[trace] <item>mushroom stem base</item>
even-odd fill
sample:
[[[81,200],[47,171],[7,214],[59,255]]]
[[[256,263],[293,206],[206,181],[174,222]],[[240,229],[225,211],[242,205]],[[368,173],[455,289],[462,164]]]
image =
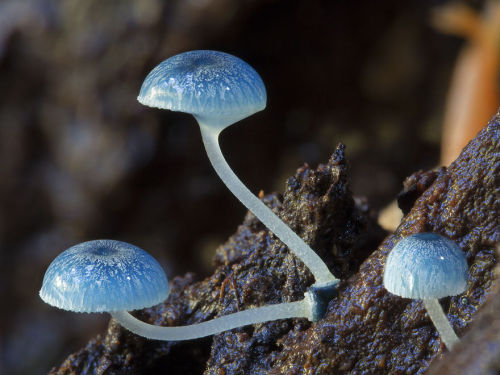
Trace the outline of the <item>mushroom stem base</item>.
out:
[[[448,349],[450,352],[454,345],[460,341],[450,324],[447,317],[444,313],[438,299],[424,299],[423,302],[426,309],[428,313],[442,340]]]

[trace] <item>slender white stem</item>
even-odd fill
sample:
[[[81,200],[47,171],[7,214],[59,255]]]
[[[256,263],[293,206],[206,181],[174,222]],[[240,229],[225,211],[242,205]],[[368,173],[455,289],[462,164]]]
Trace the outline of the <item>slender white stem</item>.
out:
[[[450,324],[446,316],[443,311],[438,299],[424,299],[423,301],[426,309],[442,340],[445,344],[449,351],[451,351],[454,345],[460,341]]]
[[[173,327],[169,327],[157,326],[145,323],[137,319],[126,311],[119,311],[110,313],[115,320],[125,328],[138,335],[151,339],[169,341],[175,341],[195,339],[220,333],[229,330],[240,327],[274,320],[292,318],[306,318],[310,319],[311,311],[308,301],[305,299],[300,301],[288,303],[283,303],[254,308],[230,314],[208,321],[187,326]]]
[[[219,176],[233,194],[272,232],[282,241],[286,244],[291,251],[310,269],[316,280],[316,284],[326,284],[339,281],[329,270],[323,261],[303,240],[272,212],[262,201],[252,194],[249,190],[238,178],[231,169],[224,158],[220,149],[218,138],[221,130],[215,129],[211,126],[206,126],[198,120],[207,154],[214,168]]]

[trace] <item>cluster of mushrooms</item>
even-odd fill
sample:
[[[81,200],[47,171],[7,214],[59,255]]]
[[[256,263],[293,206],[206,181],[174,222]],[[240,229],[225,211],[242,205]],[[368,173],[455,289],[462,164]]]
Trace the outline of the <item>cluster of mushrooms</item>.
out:
[[[206,50],[199,50],[179,54],[164,61],[151,71],[142,86],[137,100],[144,105],[192,114],[198,122],[207,154],[216,172],[232,193],[309,268],[316,280],[300,301],[262,306],[230,314],[197,324],[178,327],[165,327],[148,324],[137,319],[127,312],[156,305],[164,301],[169,294],[167,277],[158,262],[142,249],[127,243],[113,240],[96,240],[75,245],[62,253],[48,266],[39,295],[46,303],[62,309],[78,312],[108,312],[124,327],[137,335],[156,340],[187,340],[208,336],[239,327],[280,319],[303,318],[316,322],[324,316],[328,302],[335,296],[339,281],[315,252],[259,199],[251,193],[232,171],[223,156],[218,143],[219,134],[227,127],[265,108],[267,95],[263,81],[252,67],[240,59],[226,53]],[[464,253],[454,242],[435,233],[420,233],[402,239],[389,254],[384,271],[384,285],[389,292],[402,297],[422,300],[443,341],[450,350],[458,340],[437,299],[465,292],[468,275],[468,268]]]

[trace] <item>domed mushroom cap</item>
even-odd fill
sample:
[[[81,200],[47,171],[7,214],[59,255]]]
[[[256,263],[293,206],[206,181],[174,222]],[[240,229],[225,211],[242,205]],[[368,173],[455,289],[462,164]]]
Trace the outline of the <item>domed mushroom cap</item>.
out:
[[[96,240],[78,244],[61,253],[49,266],[43,280],[40,296],[46,303],[62,309],[78,312],[96,312],[134,310],[155,305],[165,300],[168,295],[168,284],[166,276],[160,264],[150,255],[141,249],[125,242],[110,240]]]
[[[249,64],[234,56],[222,52],[206,50],[198,50],[178,54],[162,62],[151,71],[144,81],[137,99],[141,103],[147,106],[189,113],[195,116],[198,121],[221,129],[255,113],[265,108],[267,98],[264,84],[258,73]]]
[[[384,274],[384,284],[386,289],[393,294],[406,298],[419,299],[430,299],[456,295],[465,291],[468,277],[468,266],[463,250],[452,241],[437,234],[431,233],[421,233],[412,235],[401,240],[392,250],[387,259]]]

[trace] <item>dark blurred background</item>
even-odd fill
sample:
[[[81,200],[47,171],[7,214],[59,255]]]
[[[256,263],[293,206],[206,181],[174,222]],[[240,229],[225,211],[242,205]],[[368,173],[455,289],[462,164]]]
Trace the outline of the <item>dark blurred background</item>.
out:
[[[43,303],[37,295],[46,268],[55,256],[75,243],[98,238],[110,238],[131,242],[149,251],[162,263],[170,278],[193,270],[201,277],[211,273],[211,255],[239,225],[246,211],[224,187],[208,163],[196,124],[192,116],[143,107],[135,100],[143,79],[156,64],[179,52],[195,49],[213,49],[228,52],[245,60],[260,73],[268,89],[268,108],[225,131],[220,142],[229,164],[253,192],[282,191],[287,178],[305,162],[313,166],[326,161],[339,142],[345,143],[352,170],[352,189],[356,195],[366,197],[376,212],[393,200],[404,178],[415,170],[432,168],[438,163],[440,135],[446,92],[461,39],[438,34],[430,25],[430,10],[442,2],[415,0],[410,1],[254,0],[120,0],[110,1],[0,0],[0,289],[2,304],[0,311],[0,373],[13,374],[43,374],[104,329],[109,317],[104,314],[77,314],[60,311]],[[478,9],[482,2],[468,2]]]

